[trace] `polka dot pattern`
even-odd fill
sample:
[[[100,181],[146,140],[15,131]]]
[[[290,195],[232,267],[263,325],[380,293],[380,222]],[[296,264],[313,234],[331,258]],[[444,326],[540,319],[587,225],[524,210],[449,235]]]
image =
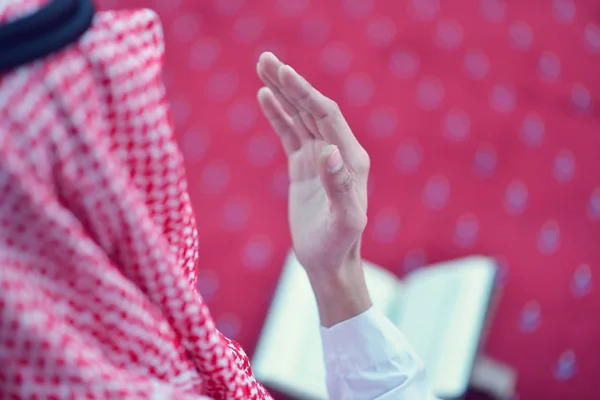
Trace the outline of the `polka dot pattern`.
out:
[[[211,0],[199,3],[191,0],[99,0],[100,7],[151,7],[159,13],[165,27],[166,45],[165,69],[170,100],[180,109],[173,112],[190,184],[190,195],[199,223],[199,290],[207,293],[215,319],[247,349],[254,348],[278,274],[290,244],[286,214],[287,182],[285,159],[266,123],[251,106],[258,84],[253,72],[257,56],[263,50],[275,51],[339,104],[353,129],[372,157],[369,223],[363,242],[363,256],[401,275],[429,263],[474,253],[487,254],[501,259],[502,296],[483,350],[519,370],[518,399],[597,399],[600,325],[593,317],[599,311],[600,297],[597,281],[600,258],[594,238],[600,237],[600,181],[596,172],[600,151],[599,95],[600,19],[596,1],[552,0],[533,3],[516,0],[401,0],[384,3],[372,0],[290,1]]]

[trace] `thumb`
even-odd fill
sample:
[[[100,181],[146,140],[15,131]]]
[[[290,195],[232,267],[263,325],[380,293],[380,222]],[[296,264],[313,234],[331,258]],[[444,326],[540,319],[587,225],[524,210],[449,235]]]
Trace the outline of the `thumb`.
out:
[[[338,147],[334,145],[327,145],[322,151],[320,157],[320,173],[321,181],[331,203],[331,211],[337,223],[340,223],[347,228],[351,228],[362,231],[366,224],[366,216],[360,204],[355,188],[355,183],[352,175],[346,167]]]

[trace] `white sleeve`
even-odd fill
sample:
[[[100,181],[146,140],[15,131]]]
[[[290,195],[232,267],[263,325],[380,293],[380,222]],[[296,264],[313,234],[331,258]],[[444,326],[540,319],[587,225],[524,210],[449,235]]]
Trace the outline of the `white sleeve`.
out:
[[[321,333],[327,373],[327,388],[330,399],[341,400],[353,399],[378,400],[436,400],[429,389],[423,364],[400,331],[385,316],[379,309],[373,307],[367,311],[355,317],[328,328],[321,327]]]

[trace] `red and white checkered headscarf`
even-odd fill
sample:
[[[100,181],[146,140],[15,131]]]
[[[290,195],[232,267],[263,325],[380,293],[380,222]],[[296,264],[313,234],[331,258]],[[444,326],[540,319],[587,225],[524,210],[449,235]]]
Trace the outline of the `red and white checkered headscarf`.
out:
[[[164,46],[159,20],[152,11],[98,12],[90,30],[76,43],[58,53],[0,76],[0,398],[55,399],[166,399],[269,399],[269,395],[253,377],[245,354],[237,344],[220,335],[196,287],[197,235],[187,190],[182,159],[176,146],[160,74]],[[35,9],[48,0],[7,0],[0,4],[0,21],[7,22]]]

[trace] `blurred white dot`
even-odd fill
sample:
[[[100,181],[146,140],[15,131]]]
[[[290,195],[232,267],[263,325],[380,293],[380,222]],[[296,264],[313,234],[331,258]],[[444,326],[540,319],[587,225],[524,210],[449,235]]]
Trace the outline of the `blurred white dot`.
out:
[[[257,113],[256,107],[253,102],[236,102],[230,107],[228,115],[229,125],[232,130],[238,132],[246,131],[251,128],[254,124],[256,119]]]
[[[321,54],[321,68],[326,72],[333,75],[339,75],[347,73],[350,67],[352,60],[352,52],[345,44],[339,43],[329,43],[323,50]]]
[[[526,51],[532,48],[533,40],[533,31],[531,27],[526,23],[522,21],[519,21],[512,24],[509,28],[509,40],[511,45],[515,50],[522,51]]]
[[[546,52],[541,55],[538,65],[538,73],[541,80],[548,82],[553,82],[557,80],[560,76],[561,68],[561,64],[560,60],[557,55],[551,52]]]
[[[247,44],[256,42],[264,31],[265,25],[265,20],[259,15],[248,15],[237,18],[233,27],[233,36],[238,42]]]
[[[576,7],[573,0],[553,0],[553,12],[555,20],[560,23],[564,24],[568,24],[573,22],[575,17],[576,11]]]
[[[213,298],[217,291],[219,286],[219,281],[216,273],[212,270],[200,269],[197,276],[197,286],[200,293],[205,300],[209,300]]]
[[[550,255],[554,253],[558,250],[560,243],[560,230],[558,224],[555,220],[549,220],[542,226],[538,235],[537,246],[540,253],[546,255]]]
[[[427,77],[418,82],[416,89],[417,105],[424,110],[433,110],[439,108],[444,96],[444,88],[438,79]]]
[[[407,252],[403,260],[402,266],[403,272],[407,273],[419,268],[423,267],[427,265],[427,255],[423,249],[414,249]]]
[[[246,0],[214,0],[214,7],[216,12],[220,14],[230,16],[235,14],[240,11],[245,4]]]
[[[592,98],[590,93],[588,89],[584,86],[580,84],[575,84],[572,89],[571,94],[571,100],[574,107],[578,110],[582,112],[587,112],[591,108],[592,102]]]
[[[207,150],[210,143],[210,136],[208,131],[204,129],[199,130],[188,131],[183,134],[180,140],[180,146],[182,153],[187,161],[192,162],[197,162],[201,160],[206,153]]]
[[[262,235],[255,235],[250,238],[243,249],[243,262],[246,267],[254,269],[261,269],[267,267],[271,259],[273,247],[272,241],[269,237]]]
[[[587,212],[589,218],[595,221],[600,220],[600,187],[596,187],[593,191],[590,197]]]
[[[375,217],[372,223],[372,236],[375,241],[382,243],[391,243],[395,240],[400,228],[400,218],[398,214],[398,210],[388,208],[380,211]]]
[[[541,322],[541,310],[539,302],[535,301],[531,301],[526,303],[521,312],[519,320],[519,328],[522,332],[527,333],[531,333],[536,330],[539,326]]]
[[[377,138],[387,138],[393,136],[398,124],[396,110],[391,107],[380,107],[372,111],[367,119],[368,131],[371,135]]]
[[[458,48],[461,44],[463,40],[463,28],[457,21],[453,20],[443,20],[437,23],[435,41],[438,46],[439,47],[446,50],[454,50]]]
[[[422,151],[420,146],[415,143],[406,142],[400,144],[396,151],[395,160],[395,166],[397,171],[404,174],[413,174],[417,172],[421,164],[422,160]]]
[[[490,93],[490,102],[491,108],[495,111],[499,113],[510,113],[515,110],[516,102],[515,93],[514,89],[510,86],[506,85],[494,85]]]
[[[394,39],[396,35],[396,26],[393,21],[393,20],[385,16],[380,16],[371,19],[367,22],[365,32],[366,39],[369,44],[375,47],[383,47],[389,45]]]
[[[347,104],[356,107],[368,105],[372,98],[374,93],[374,85],[370,76],[366,74],[351,74],[345,79],[344,91]]]
[[[575,172],[575,158],[572,152],[564,149],[559,151],[554,161],[554,175],[557,181],[564,183],[569,181],[573,179]]]
[[[571,286],[571,290],[576,297],[582,297],[590,293],[592,286],[592,272],[589,264],[582,264],[578,266],[573,275]]]
[[[481,144],[477,149],[475,153],[474,162],[473,167],[476,174],[484,178],[488,178],[493,175],[496,168],[497,162],[497,157],[496,152],[493,146],[489,144]]]
[[[481,80],[485,78],[488,72],[489,68],[489,58],[483,51],[479,50],[469,50],[466,54],[464,60],[464,66],[466,74],[472,79]]]
[[[404,51],[395,51],[390,58],[389,68],[392,74],[398,78],[405,79],[414,77],[419,67],[419,60],[418,56],[413,53],[408,52]]]
[[[232,71],[221,71],[213,74],[209,77],[206,86],[206,95],[209,100],[222,101],[230,99],[234,94],[237,88],[238,82],[238,75]]]
[[[173,120],[174,126],[179,127],[185,125],[191,113],[191,103],[186,99],[172,99],[170,102],[170,108]]]
[[[527,146],[531,147],[535,147],[540,146],[544,139],[544,130],[545,132],[544,122],[540,116],[536,113],[531,112],[527,115],[523,121],[521,128],[521,139]]]
[[[274,159],[278,149],[278,144],[273,134],[269,135],[261,135],[253,136],[248,143],[247,156],[248,161],[251,165],[260,166],[268,166]]]
[[[171,25],[174,39],[180,41],[188,41],[193,39],[198,34],[202,20],[200,15],[184,14],[176,18]]]
[[[505,0],[481,0],[481,12],[483,19],[489,22],[500,22],[504,20],[506,12]]]
[[[277,198],[284,200],[288,198],[289,188],[290,183],[288,174],[286,170],[281,170],[283,171],[278,171],[274,173],[272,180],[272,188],[274,196]]]
[[[554,376],[556,380],[563,382],[571,379],[575,374],[577,368],[576,363],[575,353],[572,349],[568,349],[563,352],[558,359],[555,365],[554,370]]]
[[[409,0],[409,12],[415,19],[425,21],[434,19],[438,14],[440,9],[439,0]]]
[[[241,229],[246,226],[250,216],[250,202],[246,199],[230,200],[223,206],[221,219],[222,227],[226,230],[233,231]]]
[[[307,7],[309,3],[309,0],[292,0],[294,1],[286,0],[277,0],[276,8],[279,14],[286,17],[290,17],[297,16],[303,12]]]
[[[595,54],[600,53],[600,26],[592,23],[589,23],[586,27],[584,32],[585,46],[587,50],[591,53]]]
[[[216,319],[216,328],[226,337],[230,339],[235,339],[239,333],[241,329],[241,322],[239,318],[234,314],[228,313],[222,315]]]
[[[440,210],[444,208],[448,202],[450,189],[448,181],[446,177],[437,175],[428,179],[425,185],[422,196],[423,202],[426,207],[433,210]]]
[[[317,44],[325,42],[329,37],[331,29],[331,21],[329,18],[321,17],[308,17],[303,19],[301,27],[301,35],[305,42],[312,44]]]
[[[200,176],[202,188],[205,193],[214,194],[222,193],[227,187],[229,182],[229,165],[222,161],[214,161],[205,166]]]
[[[471,125],[469,114],[465,111],[461,109],[451,109],[445,117],[444,122],[443,134],[446,139],[452,142],[463,142],[469,137]]]
[[[528,197],[528,191],[526,185],[522,181],[518,180],[513,180],[508,186],[505,194],[504,203],[505,210],[510,214],[514,215],[518,215],[523,213],[527,205]]]
[[[469,214],[462,215],[458,220],[456,224],[454,235],[454,242],[456,246],[463,248],[469,248],[473,246],[477,240],[479,232],[479,222],[477,216],[471,213],[467,213]]]
[[[209,38],[204,38],[190,45],[189,56],[189,63],[191,68],[203,70],[211,68],[221,52],[221,45],[218,40]]]
[[[508,262],[505,257],[501,255],[494,257],[496,261],[497,267],[497,271],[494,284],[495,284],[495,287],[500,287],[505,285],[508,279],[508,270],[509,272]]]
[[[360,18],[364,18],[370,15],[374,7],[374,0],[343,0],[343,10],[346,16],[352,18],[356,19]]]

